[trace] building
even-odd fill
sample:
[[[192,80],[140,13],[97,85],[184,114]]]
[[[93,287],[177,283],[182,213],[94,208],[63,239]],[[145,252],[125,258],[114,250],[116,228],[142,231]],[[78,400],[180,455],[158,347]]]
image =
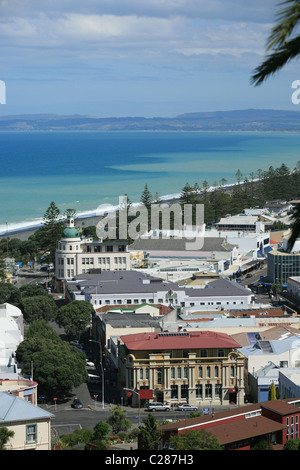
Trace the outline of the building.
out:
[[[23,315],[20,309],[13,305],[6,303],[0,305],[0,379],[17,379],[19,373],[15,359],[15,352],[19,344],[23,341],[24,337]]]
[[[268,280],[272,283],[278,282],[283,285],[287,285],[287,279],[291,277],[300,277],[300,252],[295,252],[289,253],[284,251],[278,250],[274,250],[268,254],[268,259],[267,276]]]
[[[279,367],[299,367],[300,363],[300,336],[295,334],[291,336],[287,335],[285,339],[284,338],[273,340],[259,339],[250,346],[245,346],[239,349],[239,352],[247,359],[246,364],[246,368],[248,372],[253,374],[260,369],[266,366],[270,361]]]
[[[296,301],[299,306],[300,304],[300,276],[295,276],[287,278],[287,292],[288,296],[292,298]]]
[[[14,436],[10,438],[5,448],[9,450],[51,450],[51,418],[55,416],[23,399],[6,392],[0,392],[0,428],[4,427],[14,432]]]
[[[33,405],[37,405],[37,391],[38,385],[35,381],[28,379],[23,378],[19,377],[16,379],[0,379],[0,392],[6,392],[10,393],[27,401],[33,404]]]
[[[147,303],[152,304],[160,304],[170,306],[179,312],[184,307],[199,306],[204,309],[218,310],[222,308],[229,308],[248,309],[255,304],[255,298],[251,290],[229,280],[221,279],[212,282],[204,287],[197,288],[181,286],[176,283],[145,274],[139,271],[108,271],[97,274],[83,274],[66,281],[66,294],[69,300],[85,300],[91,303],[96,309],[106,305],[135,305]]]
[[[217,230],[222,231],[251,232],[264,232],[268,230],[272,224],[270,221],[263,221],[265,222],[260,221],[258,216],[253,215],[240,214],[238,215],[221,218],[219,222],[215,224]]]
[[[217,438],[225,450],[251,450],[258,441],[265,440],[275,450],[282,450],[285,443],[290,439],[299,439],[299,421],[300,417],[299,398],[284,400],[266,401],[237,408],[232,410],[207,414],[200,417],[187,419],[157,427],[163,434],[161,447],[168,447],[169,440],[171,435],[178,435],[190,430],[204,430],[210,433]]]
[[[137,394],[143,404],[146,399],[162,402],[168,402],[171,406],[180,403],[189,403],[197,406],[222,405],[231,403],[244,404],[244,357],[237,352],[239,344],[227,335],[220,333],[192,331],[188,332],[183,331],[179,332],[143,333],[121,336],[118,344],[119,356],[119,375],[122,388],[135,391],[130,404],[137,406]]]
[[[116,270],[120,271],[129,270],[131,266],[130,255],[128,248],[127,243],[123,242],[105,242],[102,240],[93,241],[93,238],[81,238],[79,233],[74,224],[74,218],[70,216],[68,219],[68,224],[62,233],[55,256],[55,272],[57,280],[71,279],[75,276],[91,272],[96,270],[98,272]]]
[[[289,368],[283,368],[279,370],[279,375],[278,379],[279,383],[279,391],[281,396],[289,399],[298,397],[300,393],[300,372],[299,367],[293,367]]]

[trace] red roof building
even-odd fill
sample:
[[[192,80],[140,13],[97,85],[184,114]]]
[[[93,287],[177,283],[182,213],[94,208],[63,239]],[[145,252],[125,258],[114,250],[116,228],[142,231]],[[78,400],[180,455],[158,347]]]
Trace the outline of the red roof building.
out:
[[[119,361],[121,384],[123,388],[135,390],[130,405],[137,406],[138,395],[141,399],[152,395],[154,400],[175,405],[179,403],[188,403],[203,407],[210,404],[219,405],[232,403],[243,404],[244,396],[244,365],[245,358],[236,350],[241,346],[227,334],[208,331],[183,331],[181,332],[154,332],[125,335],[120,336],[119,351]]]
[[[284,445],[288,439],[299,439],[299,433],[300,403],[300,399],[287,399],[263,402],[256,404],[239,407],[235,409],[183,420],[160,426],[159,430],[163,432],[163,446],[166,446],[169,441],[171,435],[176,435],[191,430],[205,430],[217,438],[225,450],[251,450],[258,441],[266,440],[273,450],[282,450]]]

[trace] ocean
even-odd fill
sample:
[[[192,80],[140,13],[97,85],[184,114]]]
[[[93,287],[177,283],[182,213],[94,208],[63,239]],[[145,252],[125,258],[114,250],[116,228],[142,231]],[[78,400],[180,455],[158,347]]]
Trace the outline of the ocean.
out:
[[[153,196],[171,195],[180,193],[186,183],[202,185],[205,179],[210,185],[220,184],[221,179],[225,178],[228,183],[236,183],[235,174],[239,168],[244,178],[259,169],[266,170],[271,166],[277,169],[283,162],[292,170],[300,159],[300,133],[278,132],[0,132],[0,234],[20,229],[38,226],[49,205],[53,200],[62,212],[70,208],[75,209],[78,215],[93,214],[105,204],[117,205],[120,197],[127,194],[132,202],[138,202],[146,184]]]

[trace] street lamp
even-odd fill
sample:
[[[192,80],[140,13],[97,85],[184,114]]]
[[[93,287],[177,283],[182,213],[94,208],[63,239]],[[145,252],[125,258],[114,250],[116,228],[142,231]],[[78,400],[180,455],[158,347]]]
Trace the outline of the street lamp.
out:
[[[98,344],[100,348],[100,363],[102,378],[102,407],[104,410],[104,372],[102,360],[102,346],[100,342],[93,340],[90,339],[89,342],[94,342]]]
[[[140,396],[138,392],[132,389],[127,388],[123,388],[123,390],[132,392],[136,394],[137,394],[138,398],[139,409],[138,418],[138,425],[140,425]]]

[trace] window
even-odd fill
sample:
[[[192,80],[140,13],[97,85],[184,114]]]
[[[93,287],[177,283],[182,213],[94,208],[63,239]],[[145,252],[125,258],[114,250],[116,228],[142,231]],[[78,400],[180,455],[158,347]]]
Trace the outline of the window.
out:
[[[205,398],[212,398],[212,384],[205,384]]]
[[[202,398],[202,396],[203,392],[202,391],[203,389],[201,384],[196,384],[196,398]]]
[[[171,398],[174,399],[178,399],[178,386],[176,385],[171,385]]]
[[[170,376],[171,374],[171,379],[175,379],[175,367],[171,367],[171,373]]]
[[[203,377],[203,368],[204,367],[200,366],[198,368],[198,377],[201,378]]]
[[[225,357],[225,350],[223,349],[218,349],[218,357]]]
[[[188,367],[184,367],[184,378],[188,378],[189,372],[189,368]]]
[[[30,443],[37,442],[37,425],[35,424],[31,424],[33,425],[26,425],[26,443]]]
[[[201,349],[200,352],[200,357],[208,357],[208,354],[206,349]]]
[[[182,385],[181,386],[181,399],[188,399],[188,385],[184,385],[186,384]]]
[[[180,379],[181,379],[182,375],[182,372],[181,367],[177,367],[177,378]]]
[[[212,367],[208,366],[206,368],[206,377],[209,378],[211,377],[211,368]]]
[[[214,376],[215,378],[219,378],[219,366],[214,366]]]
[[[222,396],[222,385],[220,384],[216,384],[215,387],[215,397],[218,397],[220,400]]]

